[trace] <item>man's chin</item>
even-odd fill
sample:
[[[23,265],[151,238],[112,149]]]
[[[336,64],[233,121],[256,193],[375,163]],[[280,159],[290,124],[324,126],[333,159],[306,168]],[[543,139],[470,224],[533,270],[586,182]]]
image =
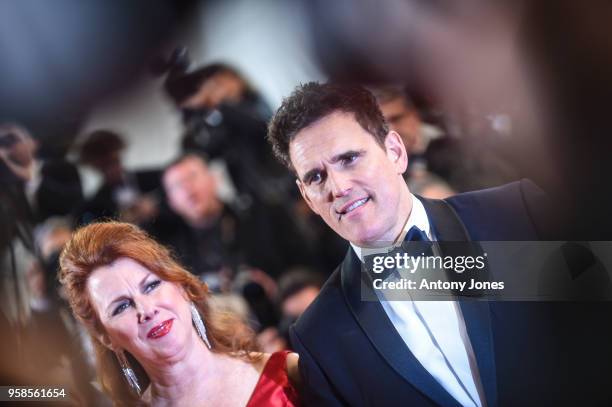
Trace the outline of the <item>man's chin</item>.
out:
[[[369,230],[365,230],[358,233],[351,233],[348,240],[352,243],[360,247],[366,247],[370,248],[383,247],[387,246],[390,242],[382,242],[379,237],[379,234],[375,231]]]

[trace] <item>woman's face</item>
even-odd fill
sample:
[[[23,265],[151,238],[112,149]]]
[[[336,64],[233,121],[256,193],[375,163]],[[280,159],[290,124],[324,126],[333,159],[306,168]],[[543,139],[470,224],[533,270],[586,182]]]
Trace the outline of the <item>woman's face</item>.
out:
[[[192,324],[189,302],[182,288],[177,284],[162,280],[152,272],[130,258],[120,258],[111,264],[95,269],[87,281],[87,290],[94,308],[106,332],[102,339],[104,344],[116,351],[122,349],[128,351],[142,364],[167,362],[180,359],[195,334]]]

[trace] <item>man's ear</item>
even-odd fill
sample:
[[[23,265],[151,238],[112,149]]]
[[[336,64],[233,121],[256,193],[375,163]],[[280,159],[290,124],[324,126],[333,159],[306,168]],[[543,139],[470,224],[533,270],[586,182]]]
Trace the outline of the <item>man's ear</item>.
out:
[[[389,131],[384,141],[385,149],[388,158],[393,164],[396,168],[398,174],[402,174],[406,171],[408,164],[408,157],[407,152],[401,137],[397,132],[393,131]]]
[[[319,213],[317,212],[312,204],[312,202],[306,192],[304,184],[298,179],[296,179],[296,183],[298,187],[303,198],[309,207],[315,214],[319,215]]]

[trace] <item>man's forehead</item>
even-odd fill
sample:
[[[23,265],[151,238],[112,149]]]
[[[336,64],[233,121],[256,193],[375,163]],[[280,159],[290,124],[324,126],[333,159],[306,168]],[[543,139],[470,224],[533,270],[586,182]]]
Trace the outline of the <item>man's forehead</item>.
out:
[[[411,109],[406,99],[402,96],[397,96],[393,98],[381,103],[380,107],[383,113],[389,112],[407,111]]]
[[[291,141],[289,145],[289,152],[291,160],[294,166],[298,163],[330,159],[336,155],[363,145],[364,141],[364,135],[369,138],[373,137],[362,128],[360,124],[356,121],[352,113],[339,112],[335,112],[322,118],[299,131]]]
[[[164,178],[173,178],[180,177],[193,172],[206,172],[206,167],[203,161],[196,157],[190,156],[170,167],[165,171]]]

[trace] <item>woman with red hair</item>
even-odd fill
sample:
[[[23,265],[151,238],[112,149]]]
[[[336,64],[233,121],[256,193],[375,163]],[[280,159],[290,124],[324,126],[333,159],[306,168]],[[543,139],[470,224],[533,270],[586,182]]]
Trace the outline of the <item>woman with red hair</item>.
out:
[[[98,372],[102,387],[116,405],[163,405],[294,406],[298,404],[294,385],[299,379],[296,354],[280,352],[269,355],[257,352],[252,332],[235,316],[210,309],[208,302],[209,294],[206,285],[178,264],[167,249],[153,240],[139,228],[128,223],[109,222],[91,224],[76,231],[60,256],[60,279],[68,294],[71,307],[77,319],[87,327],[95,346]]]

